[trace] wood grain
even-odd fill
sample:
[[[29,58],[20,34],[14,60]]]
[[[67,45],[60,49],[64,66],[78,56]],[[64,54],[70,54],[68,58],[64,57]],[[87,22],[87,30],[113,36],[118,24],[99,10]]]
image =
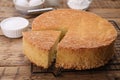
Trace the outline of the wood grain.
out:
[[[0,66],[14,66],[18,65],[16,66],[21,65],[29,65],[29,62],[27,58],[23,55],[22,48],[22,39],[21,38],[17,39],[10,39],[3,36],[0,36],[0,46],[1,44],[0,49]]]
[[[120,5],[120,0],[101,0],[103,1],[99,0],[93,0],[92,4],[91,2],[90,8],[95,8],[99,9],[97,8],[101,9],[102,7],[102,9],[106,8],[115,9],[113,8],[119,9],[120,7],[119,3]]]
[[[101,17],[110,18],[120,18],[120,9],[90,9],[87,11],[89,11],[101,16]]]
[[[71,80],[69,79],[76,80],[120,80],[120,71],[113,71],[109,72],[105,71],[101,72],[90,72],[86,73],[82,72],[72,73],[64,73],[59,77],[55,77],[51,74],[44,74],[46,73],[41,74],[37,74],[31,75],[30,68],[30,63],[29,61],[23,53],[22,50],[22,38],[16,39],[10,39],[4,36],[3,35],[3,34],[0,29],[0,80]],[[92,12],[105,18],[109,20],[115,20],[120,27],[120,0],[93,0],[93,1],[88,10],[90,12]],[[12,1],[13,0],[0,0],[0,21],[1,21],[6,18],[16,16],[20,16],[26,18],[30,21],[29,27],[31,27],[31,24],[33,20],[36,16],[32,16],[20,14],[21,13],[17,12]],[[67,0],[61,0],[61,8],[67,8],[66,1]]]

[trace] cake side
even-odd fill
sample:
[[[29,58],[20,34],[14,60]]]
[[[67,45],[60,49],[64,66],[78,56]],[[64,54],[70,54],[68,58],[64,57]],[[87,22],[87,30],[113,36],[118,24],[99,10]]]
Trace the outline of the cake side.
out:
[[[56,60],[56,67],[58,68],[71,69],[82,70],[96,68],[102,66],[108,62],[112,57],[114,54],[114,49],[113,45],[114,43],[113,41],[110,45],[98,47],[99,48],[83,48],[74,50],[72,49],[63,48],[59,47],[58,50]]]
[[[41,50],[35,47],[23,38],[23,52],[31,62],[35,63],[36,65],[44,68],[48,68],[50,63],[49,60],[49,52],[47,51]]]

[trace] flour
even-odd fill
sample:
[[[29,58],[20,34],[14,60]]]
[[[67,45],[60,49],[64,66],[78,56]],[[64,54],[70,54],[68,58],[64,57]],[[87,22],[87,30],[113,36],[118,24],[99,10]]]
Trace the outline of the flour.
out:
[[[93,0],[68,0],[68,1],[67,5],[71,8],[74,9],[78,9],[82,10],[88,8],[90,4],[92,1]]]
[[[10,18],[4,19],[3,22],[2,20],[0,24],[1,28],[1,29],[4,35],[9,38],[18,38],[22,36],[22,32],[26,30],[28,26],[29,22],[27,19],[20,17],[12,17]]]
[[[19,17],[11,17],[13,18],[9,18],[3,21],[2,26],[2,28],[6,30],[6,29],[9,30],[16,30],[21,29],[27,26],[28,25],[28,21],[26,19]]]
[[[15,0],[15,4],[20,6],[27,7],[32,7],[40,5],[44,3],[46,1],[44,0],[28,0],[30,1],[26,0]]]
[[[15,0],[15,4],[20,6],[27,7],[29,6],[29,4],[27,0]]]
[[[29,5],[30,6],[36,6],[44,3],[45,0],[30,0]]]

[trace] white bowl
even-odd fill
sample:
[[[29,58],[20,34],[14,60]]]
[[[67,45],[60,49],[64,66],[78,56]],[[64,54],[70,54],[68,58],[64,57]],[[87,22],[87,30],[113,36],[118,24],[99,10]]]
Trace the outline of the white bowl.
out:
[[[69,8],[73,9],[82,10],[87,10],[90,5],[92,1],[93,0],[68,0],[67,4]]]
[[[31,6],[27,5],[28,6],[23,6],[16,4],[16,0],[13,0],[13,2],[15,6],[16,10],[17,10],[22,13],[24,14],[28,14],[28,10],[38,9],[43,8],[45,0],[43,0],[43,3],[39,3],[41,4],[35,6]]]
[[[22,37],[22,32],[26,30],[29,24],[29,21],[27,19],[20,17],[12,17],[10,18],[5,19],[0,23],[1,29],[2,31],[5,36],[11,38],[17,38]]]

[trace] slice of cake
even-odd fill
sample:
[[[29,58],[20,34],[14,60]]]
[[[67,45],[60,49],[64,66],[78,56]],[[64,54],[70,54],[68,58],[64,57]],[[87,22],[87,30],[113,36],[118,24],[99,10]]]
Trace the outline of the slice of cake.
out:
[[[59,31],[30,31],[28,32],[24,32],[23,35],[23,48],[24,54],[28,57],[30,61],[34,63],[38,66],[45,68],[48,68],[50,66],[54,59],[55,55],[56,48],[57,44],[59,41],[60,36],[61,32]]]

